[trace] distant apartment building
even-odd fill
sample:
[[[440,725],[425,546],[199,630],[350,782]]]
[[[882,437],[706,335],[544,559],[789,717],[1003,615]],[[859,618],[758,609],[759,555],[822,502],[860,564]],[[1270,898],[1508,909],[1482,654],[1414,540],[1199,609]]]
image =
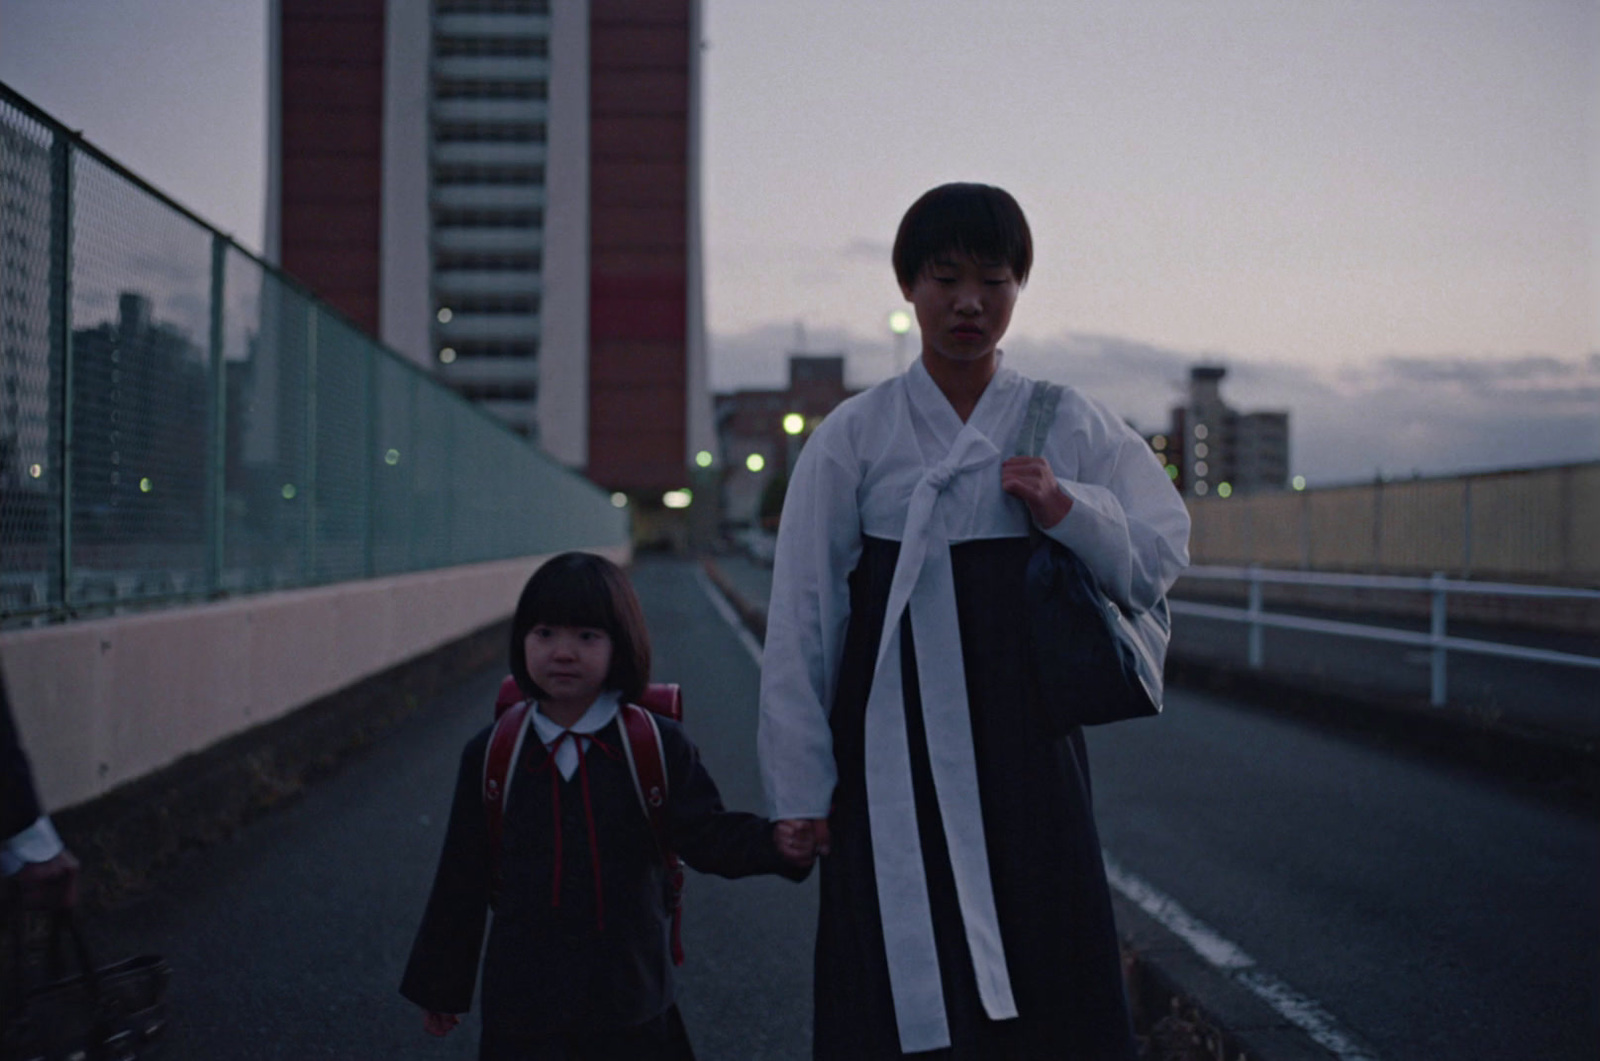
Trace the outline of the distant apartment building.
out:
[[[841,402],[855,393],[845,384],[845,357],[841,354],[791,354],[788,360],[790,381],[785,389],[750,389],[716,396],[716,418],[723,465],[721,504],[723,521],[737,525],[752,525],[761,521],[763,497],[778,484],[785,483],[802,446],[820,421]]]
[[[1273,411],[1241,413],[1226,405],[1220,394],[1220,385],[1227,368],[1215,365],[1196,365],[1191,368],[1187,402],[1171,409],[1169,429],[1148,439],[1181,493],[1195,496],[1245,494],[1287,488],[1289,480],[1289,439],[1288,412]]]
[[[699,0],[273,0],[268,256],[374,335],[600,484],[649,500],[687,484],[691,454],[711,448],[714,436],[706,378],[699,217]]]

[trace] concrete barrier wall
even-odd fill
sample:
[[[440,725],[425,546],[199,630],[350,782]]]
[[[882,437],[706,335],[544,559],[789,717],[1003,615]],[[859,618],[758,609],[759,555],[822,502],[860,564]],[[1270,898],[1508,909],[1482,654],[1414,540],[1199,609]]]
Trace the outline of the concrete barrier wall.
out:
[[[1600,586],[1600,461],[1581,464],[1434,479],[1401,480],[1308,491],[1227,498],[1190,498],[1188,503],[1193,523],[1191,550],[1194,563],[1417,575],[1441,571],[1453,576],[1583,587]]]
[[[43,802],[51,812],[92,799],[224,739],[280,717],[312,701],[509,617],[525,580],[546,556],[493,562],[237,599],[222,603],[142,613],[0,633],[0,657],[24,745],[28,749]],[[629,546],[595,550],[621,564],[631,559]]]

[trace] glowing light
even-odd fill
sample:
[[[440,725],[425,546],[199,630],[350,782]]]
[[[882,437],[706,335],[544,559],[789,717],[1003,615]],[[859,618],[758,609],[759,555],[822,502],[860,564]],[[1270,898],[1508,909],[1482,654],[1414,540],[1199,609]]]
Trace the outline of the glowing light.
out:
[[[805,420],[803,416],[797,413],[791,413],[784,416],[782,423],[783,430],[791,436],[800,434],[804,430],[805,424]]]
[[[1195,483],[1194,489],[1195,495],[1204,496],[1208,491],[1208,484],[1203,481]]]
[[[1230,497],[1233,491],[1230,483],[1225,481],[1219,484],[1217,490],[1218,496],[1222,498],[1226,498]]]
[[[385,453],[385,463],[392,466],[398,465],[400,458],[399,450],[391,448]]]
[[[152,481],[149,477],[140,478],[139,488],[142,493],[150,493],[154,487]]]
[[[752,453],[746,458],[745,465],[748,470],[753,473],[758,473],[764,469],[765,465],[765,459],[760,453]]]
[[[1164,467],[1168,475],[1169,479],[1176,480],[1179,474],[1179,469],[1177,465],[1173,464],[1168,464]]]
[[[36,463],[29,466],[29,476],[36,479],[41,477],[43,472],[42,466]]]
[[[1197,424],[1194,429],[1194,435],[1196,439],[1205,440],[1208,436],[1208,427],[1204,424]]]
[[[297,491],[294,484],[288,483],[283,486],[281,490],[281,496],[286,500],[292,500],[296,497]]]
[[[1306,487],[1306,481],[1304,477],[1296,475],[1292,481],[1292,486],[1295,491],[1303,491]]]
[[[1164,451],[1167,447],[1167,439],[1165,435],[1158,434],[1153,437],[1151,442],[1152,448],[1156,451]]]
[[[685,509],[692,503],[692,493],[686,489],[667,491],[663,496],[662,501],[663,505],[670,509]]]
[[[710,467],[713,462],[713,456],[710,451],[702,450],[696,454],[695,459],[696,465],[702,468]]]
[[[451,309],[447,307],[443,307],[438,310],[437,315],[437,320],[441,323],[449,323],[453,317],[453,313]]]
[[[911,328],[911,315],[904,310],[895,310],[888,315],[888,323],[890,330],[897,335],[905,335]]]
[[[442,363],[447,364],[453,363],[457,357],[457,352],[451,347],[444,347],[439,352],[439,359]]]
[[[626,494],[621,492],[613,492],[610,499],[612,506],[619,509],[624,508],[628,505],[628,499]]]

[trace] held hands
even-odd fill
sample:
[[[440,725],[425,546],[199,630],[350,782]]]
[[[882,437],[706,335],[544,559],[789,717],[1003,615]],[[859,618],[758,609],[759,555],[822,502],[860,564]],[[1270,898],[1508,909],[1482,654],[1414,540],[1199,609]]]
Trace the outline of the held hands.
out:
[[[777,822],[774,829],[774,841],[780,855],[786,861],[799,868],[809,868],[817,857],[829,854],[831,849],[831,838],[827,819],[790,819]]]
[[[448,1014],[431,1011],[425,1011],[424,1022],[424,1029],[428,1034],[438,1037],[442,1037],[448,1034],[460,1023],[460,1016],[453,1014]]]
[[[1005,460],[1001,467],[1001,485],[1004,492],[1020,499],[1026,504],[1035,523],[1042,529],[1049,529],[1061,521],[1071,509],[1074,500],[1062,490],[1047,461],[1040,457],[1015,456]]]

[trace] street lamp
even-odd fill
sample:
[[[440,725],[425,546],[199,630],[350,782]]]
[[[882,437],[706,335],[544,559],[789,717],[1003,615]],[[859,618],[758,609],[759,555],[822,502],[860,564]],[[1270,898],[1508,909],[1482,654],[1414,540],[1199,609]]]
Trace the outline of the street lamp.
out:
[[[799,412],[791,412],[784,416],[781,423],[782,428],[785,433],[785,475],[786,479],[792,478],[798,450],[797,440],[805,426],[805,419]]]
[[[891,312],[888,316],[888,326],[895,337],[894,342],[895,365],[897,373],[904,370],[903,357],[904,337],[909,331],[912,323],[911,316],[908,312],[902,309],[898,309]]]

